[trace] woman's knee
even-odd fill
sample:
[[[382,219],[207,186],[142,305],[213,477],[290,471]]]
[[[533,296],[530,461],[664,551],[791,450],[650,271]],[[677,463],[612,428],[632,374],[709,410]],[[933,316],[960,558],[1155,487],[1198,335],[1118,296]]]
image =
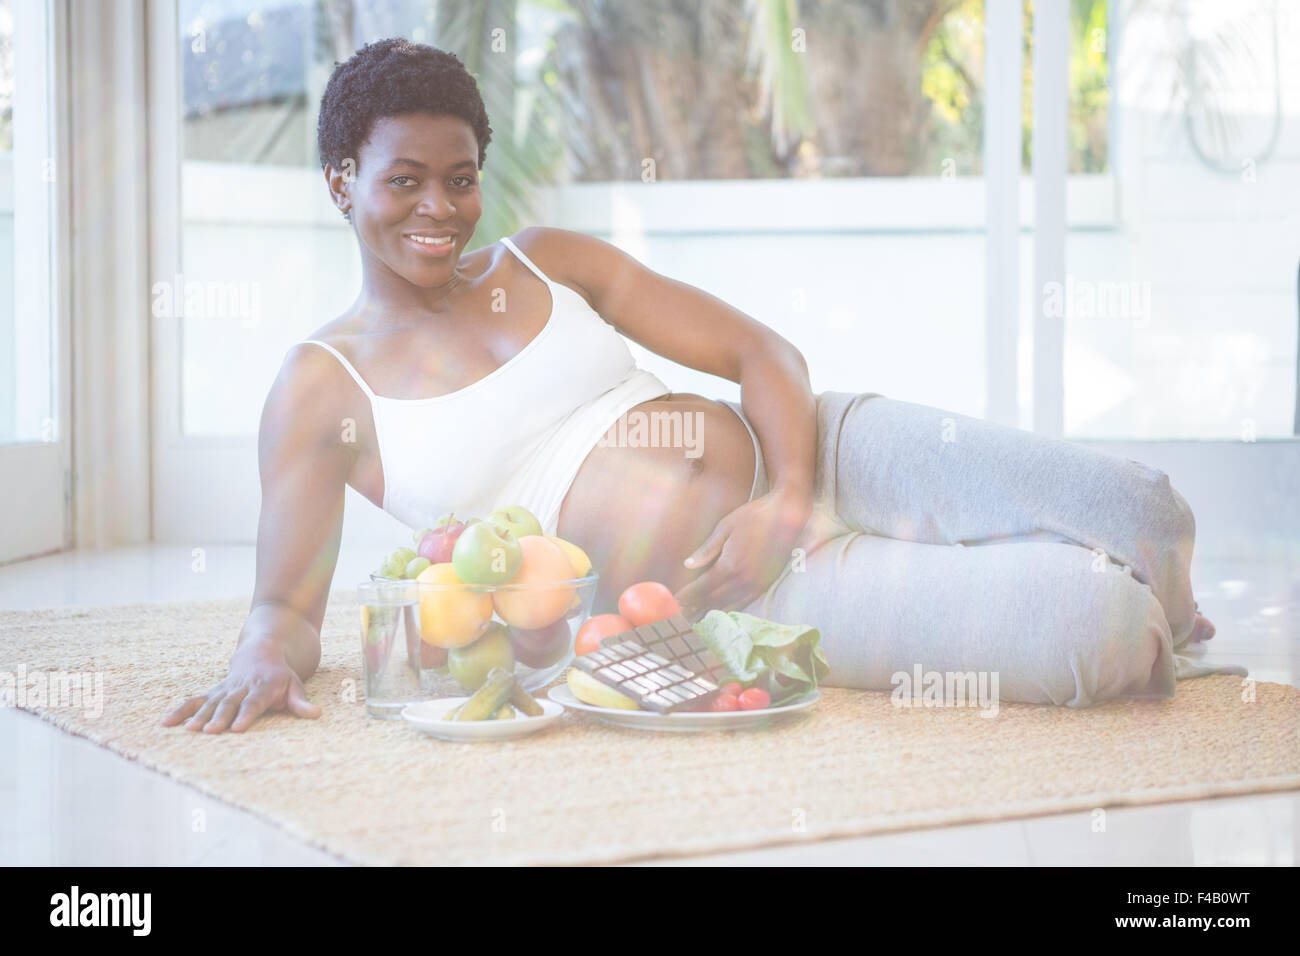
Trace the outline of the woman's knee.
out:
[[[1174,690],[1171,630],[1162,606],[1150,587],[1113,565],[1108,565],[1104,571],[1093,572],[1093,578],[1085,589],[1078,627],[1071,638],[1063,643],[1063,664],[1067,667],[1074,684],[1072,698],[1060,702],[1077,707],[1089,706],[1113,698],[1127,696],[1168,697]]]
[[[1189,560],[1196,533],[1196,525],[1194,515],[1188,501],[1172,486],[1168,473],[1141,465],[1135,479],[1135,492],[1143,519],[1143,525],[1151,544],[1169,551],[1185,551]]]

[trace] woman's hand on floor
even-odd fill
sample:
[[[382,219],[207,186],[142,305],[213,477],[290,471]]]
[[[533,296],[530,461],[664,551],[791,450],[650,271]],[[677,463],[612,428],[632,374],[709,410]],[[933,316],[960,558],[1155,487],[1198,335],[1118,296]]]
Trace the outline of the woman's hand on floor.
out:
[[[785,493],[778,489],[746,503],[724,516],[707,539],[684,563],[689,569],[707,569],[677,592],[676,597],[683,608],[731,610],[744,607],[759,597],[778,576],[790,558],[795,544],[811,513],[811,500],[808,496]]]
[[[188,699],[163,719],[163,726],[174,726],[184,721],[186,730],[219,733],[228,730],[241,733],[266,711],[288,711],[300,717],[315,719],[320,716],[320,708],[308,701],[302,680],[289,665],[284,652],[273,640],[260,640],[240,644],[232,656],[229,674],[224,680],[202,695]]]

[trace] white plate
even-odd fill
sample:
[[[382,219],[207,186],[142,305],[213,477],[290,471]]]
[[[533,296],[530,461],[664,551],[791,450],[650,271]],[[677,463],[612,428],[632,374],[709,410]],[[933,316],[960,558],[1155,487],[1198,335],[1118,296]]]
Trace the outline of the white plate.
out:
[[[576,699],[567,685],[562,684],[551,688],[548,695],[551,701],[570,709],[592,713],[605,722],[613,725],[653,731],[688,732],[736,730],[756,727],[767,723],[774,717],[807,709],[817,702],[821,694],[815,690],[786,704],[761,710],[721,712],[681,712],[661,714],[650,711],[607,708],[589,704]]]
[[[544,714],[528,718],[517,711],[515,718],[506,720],[450,721],[442,719],[445,714],[466,701],[469,697],[455,697],[409,704],[401,710],[403,717],[412,727],[443,740],[470,742],[512,739],[532,734],[557,720],[563,714],[563,707],[550,700],[537,700]]]

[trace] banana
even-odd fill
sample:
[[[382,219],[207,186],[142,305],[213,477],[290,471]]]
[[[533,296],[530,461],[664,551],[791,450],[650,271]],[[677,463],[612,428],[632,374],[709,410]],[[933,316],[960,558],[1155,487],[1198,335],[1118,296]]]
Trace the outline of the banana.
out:
[[[570,668],[566,678],[570,690],[577,699],[591,705],[610,708],[633,710],[640,709],[635,701],[601,682],[578,668]]]

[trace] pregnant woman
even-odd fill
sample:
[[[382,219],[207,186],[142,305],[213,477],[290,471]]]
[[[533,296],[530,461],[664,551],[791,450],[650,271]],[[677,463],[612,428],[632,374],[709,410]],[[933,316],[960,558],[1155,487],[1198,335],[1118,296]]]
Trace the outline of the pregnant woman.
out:
[[[603,574],[596,604],[605,609],[626,585],[650,578],[671,586],[686,609],[743,609],[768,619],[818,626],[837,685],[888,690],[896,672],[997,671],[1002,699],[1084,706],[1118,695],[1170,696],[1174,689],[1178,647],[1214,633],[1195,609],[1189,575],[1195,525],[1189,508],[1161,471],[1072,444],[873,394],[813,393],[800,351],[764,325],[700,290],[658,275],[608,243],[564,230],[535,227],[466,254],[483,206],[479,180],[492,130],[474,80],[453,55],[397,39],[368,45],[334,70],[320,106],[319,150],[330,195],[355,230],[363,268],[362,293],[348,310],[290,350],[266,401],[260,427],[261,505],[254,600],[223,681],[169,713],[164,722],[206,732],[242,731],[268,709],[316,716],[302,685],[319,663],[321,626],[339,547],[346,485],[416,529],[445,513],[482,514],[504,504],[524,505],[553,533],[580,544]],[[635,364],[623,336],[678,363],[740,383],[740,405],[675,392]]]

